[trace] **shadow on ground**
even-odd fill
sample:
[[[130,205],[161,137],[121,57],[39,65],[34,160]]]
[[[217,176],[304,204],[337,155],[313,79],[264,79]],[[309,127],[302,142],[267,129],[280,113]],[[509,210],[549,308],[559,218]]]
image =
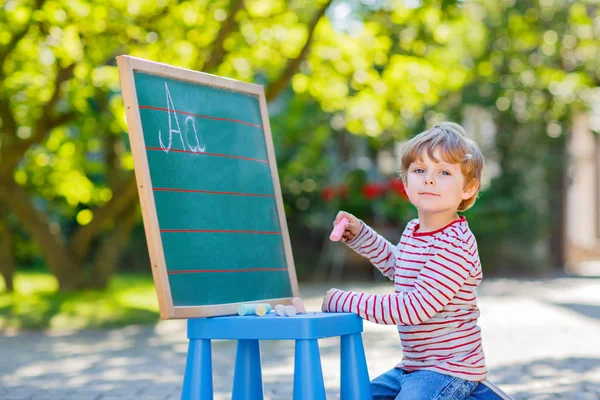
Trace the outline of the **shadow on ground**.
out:
[[[52,399],[150,399],[178,399],[181,392],[187,349],[184,324],[177,324],[171,331],[158,335],[154,327],[130,327],[112,331],[87,331],[65,336],[40,338],[40,334],[24,334],[15,338],[0,337],[0,349],[11,362],[0,363],[0,398],[26,396],[39,392]],[[592,397],[595,392],[600,396],[600,359],[578,358],[554,359],[548,358],[514,365],[492,368],[490,379],[517,399],[564,399],[589,397],[572,397],[574,392],[584,388]],[[294,345],[292,341],[262,341],[261,348],[265,399],[292,399],[293,389]],[[234,341],[213,341],[213,380],[215,399],[230,399],[236,346]],[[339,339],[333,338],[319,341],[328,399],[339,399]],[[369,333],[369,341],[389,340],[389,334]],[[392,352],[384,362],[394,364],[399,353]],[[391,342],[383,347],[393,346]]]
[[[530,362],[492,369],[490,376],[491,380],[517,399],[600,399],[600,360],[593,358],[578,358],[573,357],[562,359],[553,359],[549,358],[537,360]]]
[[[578,313],[587,317],[591,318],[600,319],[600,305],[580,304],[558,303],[553,304]]]

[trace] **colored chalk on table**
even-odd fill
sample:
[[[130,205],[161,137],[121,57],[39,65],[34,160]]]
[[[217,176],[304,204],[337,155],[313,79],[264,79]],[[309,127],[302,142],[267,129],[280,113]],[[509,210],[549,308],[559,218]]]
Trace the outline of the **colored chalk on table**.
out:
[[[237,308],[237,312],[239,316],[250,315],[254,315],[263,316],[270,312],[271,312],[272,308],[270,304],[266,303],[259,303],[257,304],[239,304]]]
[[[259,316],[263,316],[270,312],[271,312],[272,309],[270,304],[260,304],[255,308],[256,314]]]
[[[303,302],[301,298],[300,297],[296,297],[291,300],[292,305],[296,308],[296,309],[298,313],[306,313],[306,310],[303,304]]]
[[[277,316],[285,316],[285,306],[281,304],[277,304],[275,307],[275,312]]]
[[[285,307],[285,313],[288,317],[292,317],[296,315],[297,313],[297,312],[296,308],[292,305],[289,305]]]
[[[341,238],[346,228],[349,223],[348,219],[344,217],[336,224],[330,236],[330,240],[335,241],[339,241]]]

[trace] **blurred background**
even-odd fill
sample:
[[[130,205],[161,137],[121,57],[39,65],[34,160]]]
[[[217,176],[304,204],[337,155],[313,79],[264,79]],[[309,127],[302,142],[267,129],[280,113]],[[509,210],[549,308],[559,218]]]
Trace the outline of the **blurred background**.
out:
[[[115,56],[125,54],[264,85],[297,273],[301,283],[379,280],[368,263],[341,245],[328,241],[333,219],[340,208],[356,214],[392,241],[397,241],[405,224],[416,216],[397,177],[399,149],[408,138],[445,119],[461,123],[482,149],[487,162],[480,198],[465,214],[477,239],[486,277],[545,276],[573,271],[600,275],[600,8],[598,1],[536,0],[421,1],[417,0],[189,0],[95,0],[0,0],[0,273],[0,329],[107,326],[158,320],[157,307],[142,223]]]

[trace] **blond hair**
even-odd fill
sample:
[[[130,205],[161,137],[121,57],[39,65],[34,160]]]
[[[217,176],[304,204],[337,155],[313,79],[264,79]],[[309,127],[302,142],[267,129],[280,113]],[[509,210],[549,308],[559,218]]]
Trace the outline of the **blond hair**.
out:
[[[484,163],[483,155],[476,143],[467,137],[464,128],[458,124],[450,122],[442,122],[410,139],[402,149],[400,176],[405,183],[408,169],[415,160],[420,159],[425,150],[431,160],[439,162],[433,154],[436,149],[440,150],[442,160],[451,164],[460,164],[461,171],[465,179],[465,188],[476,182],[478,186],[476,193],[471,197],[461,202],[457,211],[464,211],[470,208],[475,202],[479,191]]]

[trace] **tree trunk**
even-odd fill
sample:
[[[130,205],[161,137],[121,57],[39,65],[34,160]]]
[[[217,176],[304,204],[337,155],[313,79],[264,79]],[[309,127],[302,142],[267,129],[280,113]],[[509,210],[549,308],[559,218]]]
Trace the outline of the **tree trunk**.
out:
[[[16,268],[16,264],[14,256],[12,234],[11,230],[10,230],[7,217],[8,213],[0,203],[0,272],[4,278],[5,288],[8,293],[12,293],[14,290],[13,279]]]
[[[116,222],[115,227],[102,241],[94,262],[89,286],[96,289],[105,289],[109,282],[110,278],[117,269],[122,254],[128,243],[137,218],[137,202],[133,202],[115,217]]]
[[[0,200],[17,215],[24,228],[40,248],[50,271],[57,278],[60,291],[72,291],[81,288],[83,283],[83,270],[72,258],[67,249],[66,243],[59,228],[51,226],[47,217],[33,206],[26,191],[18,185],[5,179],[0,182]]]
[[[308,26],[308,35],[303,47],[295,59],[289,59],[286,67],[276,81],[271,82],[266,89],[265,96],[267,103],[277,98],[277,97],[286,86],[299,69],[302,62],[306,59],[312,44],[316,27],[319,22],[332,2],[332,0],[326,0],[325,2],[313,17]]]
[[[555,219],[550,238],[550,253],[552,260],[553,267],[560,270],[564,268],[566,261],[566,228],[567,192],[568,188],[567,183],[567,145],[566,134],[561,137],[555,138],[552,143],[552,147],[553,162],[549,172],[550,178],[550,183],[549,187],[550,193],[550,208],[555,211]]]
[[[224,45],[225,40],[235,31],[237,31],[239,23],[236,18],[237,13],[244,7],[244,0],[233,0],[230,5],[226,20],[221,25],[220,29],[214,42],[211,53],[203,66],[199,60],[196,64],[195,69],[210,73],[220,65],[225,57],[226,53]]]

